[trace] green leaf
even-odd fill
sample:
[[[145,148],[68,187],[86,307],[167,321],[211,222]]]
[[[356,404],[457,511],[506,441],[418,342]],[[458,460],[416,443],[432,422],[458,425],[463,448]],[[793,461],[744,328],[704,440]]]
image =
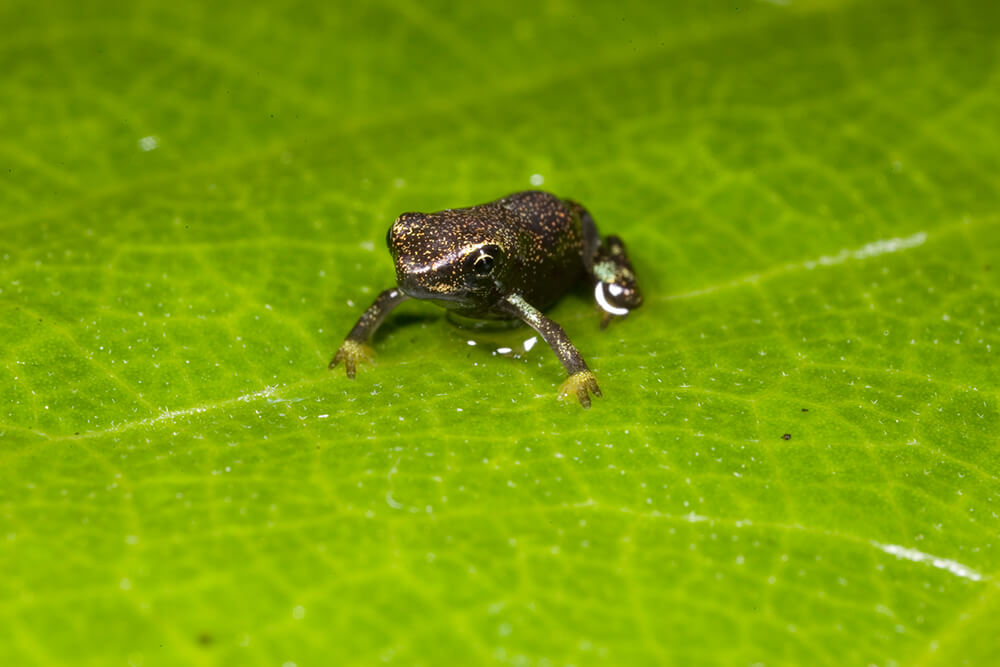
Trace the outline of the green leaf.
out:
[[[0,128],[0,621],[0,663],[93,665],[570,664],[993,664],[999,651],[1000,287],[1000,13],[992,2],[572,2],[306,4],[283,8],[187,3],[25,3],[0,6]],[[605,395],[588,411],[554,398],[564,372],[544,344],[513,357],[494,353],[527,337],[525,329],[487,334],[455,328],[430,304],[405,303],[374,340],[379,360],[350,381],[325,365],[365,306],[394,279],[383,235],[396,214],[481,203],[543,181],[544,188],[587,204],[602,230],[627,240],[647,302],[603,333],[585,288],[551,309],[595,370]]]

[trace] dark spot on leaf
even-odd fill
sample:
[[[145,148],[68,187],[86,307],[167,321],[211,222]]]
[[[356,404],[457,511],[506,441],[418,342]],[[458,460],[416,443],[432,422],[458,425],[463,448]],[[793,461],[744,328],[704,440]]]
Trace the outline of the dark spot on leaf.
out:
[[[801,411],[803,412],[807,412],[810,410],[807,408],[802,408]]]
[[[214,641],[214,637],[210,633],[206,632],[200,632],[197,637],[197,641],[200,645],[205,646],[211,645]]]
[[[782,435],[782,439],[786,440],[786,441],[791,439],[791,434],[787,433],[786,433]]]

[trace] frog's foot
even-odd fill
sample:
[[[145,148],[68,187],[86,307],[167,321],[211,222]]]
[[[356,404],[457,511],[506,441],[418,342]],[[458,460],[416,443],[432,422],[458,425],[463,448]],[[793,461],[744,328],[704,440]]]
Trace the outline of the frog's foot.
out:
[[[619,315],[615,314],[599,309],[600,315],[601,313],[600,329],[604,330],[612,321],[624,319],[627,315]]]
[[[590,370],[584,370],[573,374],[568,377],[561,386],[559,392],[559,398],[564,398],[574,393],[584,408],[589,408],[591,404],[589,393],[593,393],[597,398],[602,396],[594,375]]]
[[[372,349],[367,345],[353,340],[347,339],[343,343],[329,364],[329,368],[332,369],[342,361],[344,362],[347,377],[352,379],[355,377],[358,364],[363,361],[371,361],[374,356]]]

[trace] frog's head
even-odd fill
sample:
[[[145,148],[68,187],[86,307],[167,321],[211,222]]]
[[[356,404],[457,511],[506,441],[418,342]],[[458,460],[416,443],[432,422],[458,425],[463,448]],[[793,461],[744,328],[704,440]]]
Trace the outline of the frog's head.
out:
[[[387,232],[387,245],[393,256],[399,289],[413,298],[434,300],[448,308],[488,307],[504,296],[502,286],[506,284],[509,271],[503,240],[496,237],[493,226],[466,209],[429,214],[405,213],[396,220]]]

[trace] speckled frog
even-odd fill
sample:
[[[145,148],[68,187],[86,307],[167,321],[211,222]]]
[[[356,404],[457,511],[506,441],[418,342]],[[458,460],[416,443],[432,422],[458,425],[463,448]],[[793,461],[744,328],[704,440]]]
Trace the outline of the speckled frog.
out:
[[[372,356],[366,343],[390,311],[409,298],[427,299],[462,316],[486,319],[521,319],[539,333],[556,354],[569,376],[560,388],[560,397],[575,395],[584,407],[590,407],[590,393],[601,396],[596,379],[562,328],[540,312],[585,277],[593,284],[594,297],[602,312],[602,329],[615,317],[623,317],[643,302],[623,242],[613,235],[602,240],[592,217],[580,204],[540,191],[523,191],[483,205],[430,213],[403,213],[388,230],[386,241],[394,260],[398,286],[383,291],[360,318],[330,363],[330,369],[343,361],[348,377],[354,378],[358,362]]]

